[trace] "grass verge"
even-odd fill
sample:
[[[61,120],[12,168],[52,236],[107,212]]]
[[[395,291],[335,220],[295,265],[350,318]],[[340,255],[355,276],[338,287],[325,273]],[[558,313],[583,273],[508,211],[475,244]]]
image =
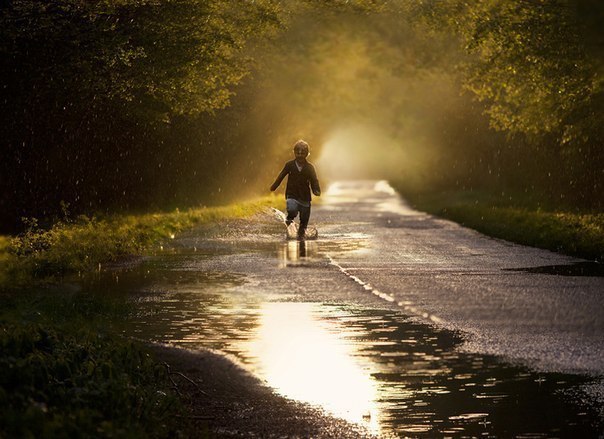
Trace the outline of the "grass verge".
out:
[[[33,279],[60,276],[70,273],[87,271],[97,268],[99,264],[115,261],[126,256],[139,255],[166,240],[174,238],[176,234],[200,224],[230,218],[244,217],[257,212],[264,207],[278,203],[273,195],[253,201],[220,207],[200,208],[174,212],[137,215],[122,215],[103,218],[80,216],[75,219],[59,221],[49,229],[40,228],[35,219],[27,220],[25,231],[18,236],[12,237],[0,236],[0,285],[30,283]]]
[[[126,312],[124,304],[96,297],[64,294],[54,295],[26,292],[16,296],[5,297],[0,313],[0,397],[0,437],[185,437],[189,435],[187,422],[181,422],[183,406],[171,387],[166,368],[154,361],[147,351],[139,345],[106,330],[107,321]]]
[[[456,191],[421,193],[417,192],[406,193],[403,188],[402,192],[406,198],[417,209],[449,219],[487,235],[526,245],[547,249],[574,256],[600,261],[604,261],[604,213],[597,213],[558,211],[534,206],[527,202],[517,202],[513,203],[481,193]]]

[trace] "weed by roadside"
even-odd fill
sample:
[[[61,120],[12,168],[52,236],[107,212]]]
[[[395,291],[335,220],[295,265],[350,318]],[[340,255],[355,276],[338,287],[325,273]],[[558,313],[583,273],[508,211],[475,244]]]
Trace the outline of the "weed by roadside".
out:
[[[0,378],[0,437],[190,437],[192,425],[169,370],[154,359],[142,345],[124,337],[112,329],[107,323],[128,315],[129,306],[124,299],[109,294],[104,297],[69,292],[65,287],[42,285],[41,280],[56,280],[66,274],[93,270],[100,264],[151,251],[178,233],[202,223],[251,215],[266,206],[277,204],[275,197],[267,197],[261,200],[223,207],[203,208],[180,212],[98,218],[81,216],[56,222],[50,229],[44,229],[34,220],[29,220],[26,230],[17,237],[0,236]],[[194,437],[205,437],[197,421]]]

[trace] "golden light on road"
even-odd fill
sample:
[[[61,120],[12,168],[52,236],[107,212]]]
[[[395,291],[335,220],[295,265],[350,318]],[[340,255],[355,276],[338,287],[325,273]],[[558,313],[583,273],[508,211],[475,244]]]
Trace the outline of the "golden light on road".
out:
[[[377,421],[376,390],[375,384],[369,372],[361,367],[354,355],[354,347],[348,343],[335,322],[324,322],[315,315],[320,305],[309,303],[266,303],[260,311],[261,318],[256,336],[249,346],[249,353],[258,359],[259,374],[274,388],[281,394],[289,398],[320,406],[337,416],[352,422],[363,424],[371,431],[376,432],[380,429]]]

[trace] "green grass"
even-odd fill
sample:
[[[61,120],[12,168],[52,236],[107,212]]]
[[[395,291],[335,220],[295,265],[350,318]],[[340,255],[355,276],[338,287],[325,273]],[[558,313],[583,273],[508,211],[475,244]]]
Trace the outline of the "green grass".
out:
[[[177,395],[171,388],[165,367],[159,364],[139,345],[117,335],[112,335],[106,328],[110,316],[121,315],[127,311],[123,304],[104,298],[79,295],[22,292],[19,296],[4,297],[0,313],[0,410],[0,437],[185,437],[188,425],[177,420],[183,413],[183,407]]]
[[[491,236],[522,244],[551,250],[566,254],[600,261],[604,260],[604,213],[559,211],[554,208],[538,206],[531,200],[513,200],[482,193],[458,191],[423,193],[407,193],[403,192],[406,197],[416,208],[454,221]]]
[[[99,264],[118,260],[128,255],[138,255],[151,250],[165,241],[173,238],[179,233],[200,224],[230,218],[244,217],[257,212],[264,207],[278,203],[273,195],[258,200],[226,206],[192,209],[182,212],[177,210],[173,212],[138,215],[122,215],[99,219],[81,216],[73,220],[58,222],[48,230],[38,227],[37,220],[28,220],[26,232],[14,237],[0,236],[0,285],[8,283],[28,283],[34,278],[61,276],[69,273],[90,271],[98,268]]]

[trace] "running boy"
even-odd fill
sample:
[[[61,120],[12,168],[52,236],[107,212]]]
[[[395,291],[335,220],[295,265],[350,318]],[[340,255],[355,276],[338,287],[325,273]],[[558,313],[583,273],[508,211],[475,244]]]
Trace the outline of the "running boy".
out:
[[[299,212],[300,218],[300,223],[298,231],[298,239],[304,239],[305,233],[310,216],[311,206],[311,188],[313,194],[317,196],[321,196],[321,191],[314,166],[306,160],[309,153],[309,144],[303,140],[298,140],[293,147],[295,159],[286,163],[284,167],[270,188],[271,191],[275,191],[287,174],[288,178],[285,192],[287,213],[286,225],[290,225]]]

